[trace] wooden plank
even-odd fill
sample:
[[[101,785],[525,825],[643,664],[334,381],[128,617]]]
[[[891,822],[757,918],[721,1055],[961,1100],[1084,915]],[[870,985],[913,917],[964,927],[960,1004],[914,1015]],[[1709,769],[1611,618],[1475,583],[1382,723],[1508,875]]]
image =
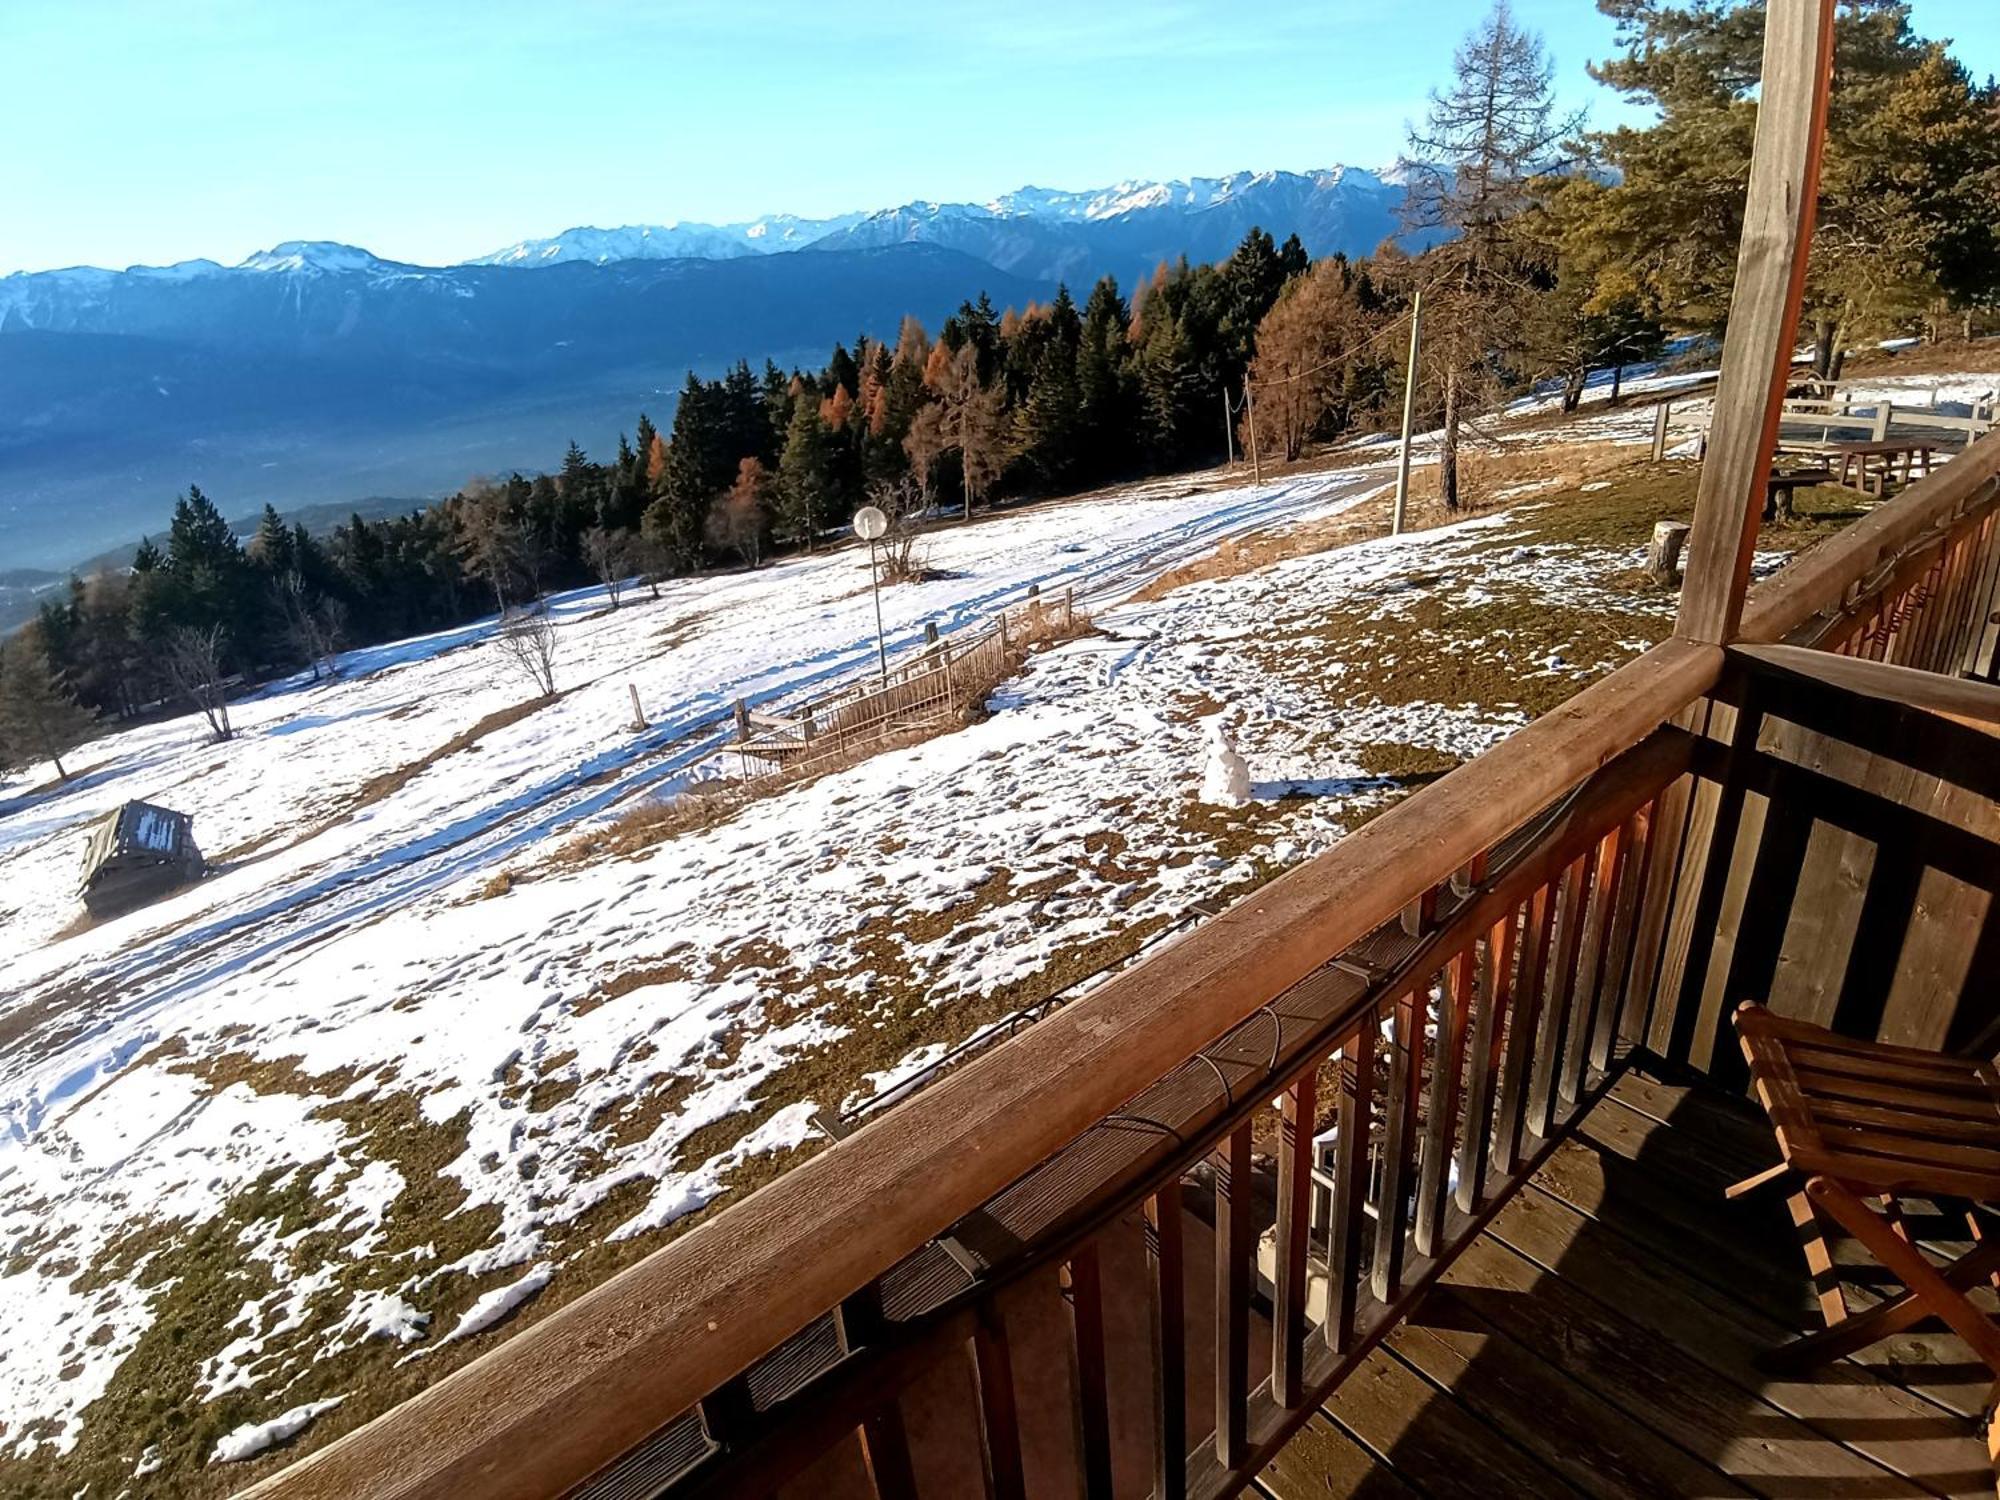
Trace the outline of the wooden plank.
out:
[[[1960,1420],[1894,1386],[1865,1381],[1827,1381],[1764,1375],[1756,1364],[1761,1353],[1785,1339],[1786,1327],[1736,1301],[1719,1297],[1620,1236],[1595,1227],[1572,1207],[1532,1186],[1495,1217],[1488,1234],[1544,1269],[1558,1268],[1561,1284],[1587,1295],[1638,1327],[1626,1335],[1651,1354],[1670,1344],[1676,1358],[1693,1362],[1682,1378],[1705,1384],[1742,1409],[1753,1395],[1822,1437],[1822,1463],[1839,1465],[1839,1472],[1866,1473],[1859,1460],[1882,1466],[1868,1477],[1883,1493],[1915,1491],[1990,1498],[1993,1482],[1982,1448]],[[1719,1436],[1732,1450],[1762,1443],[1749,1435],[1769,1430],[1769,1419],[1749,1421],[1740,1417],[1706,1440],[1712,1445]],[[1739,1473],[1720,1455],[1695,1449],[1726,1472]],[[1882,1468],[1918,1483],[1886,1486]]]
[[[1328,1345],[1337,1352],[1347,1352],[1355,1343],[1358,1309],[1367,1284],[1361,1258],[1372,1125],[1377,1021],[1371,1011],[1358,1032],[1342,1043],[1342,1087],[1338,1102],[1332,1218],[1329,1239],[1329,1299],[1325,1331]]]
[[[1109,1400],[1107,1387],[1104,1306],[1097,1244],[1089,1242],[1073,1255],[1070,1264],[1078,1380],[1078,1412],[1083,1490],[1088,1500],[1109,1500],[1113,1493]]]
[[[1020,1432],[1016,1413],[1014,1375],[1005,1325],[991,1299],[983,1297],[977,1305],[973,1342],[981,1416],[981,1446],[986,1468],[987,1493],[993,1500],[1026,1500]]]
[[[1563,1479],[1481,1422],[1402,1361],[1378,1347],[1329,1398],[1324,1410],[1341,1426],[1376,1454],[1389,1456],[1398,1472],[1434,1500],[1491,1500],[1496,1495],[1560,1497],[1579,1493]]]
[[[1429,980],[1424,980],[1417,994],[1406,992],[1389,1005],[1392,1029],[1385,1061],[1388,1077],[1386,1120],[1380,1148],[1381,1165],[1371,1282],[1376,1299],[1390,1302],[1401,1290],[1408,1224],[1410,1191],[1415,1175],[1416,1126],[1420,1100]]]
[[[1494,1099],[1501,1063],[1500,1051],[1512,987],[1518,914],[1511,910],[1490,929],[1482,949],[1476,1015],[1468,1050],[1468,1076],[1465,1124],[1460,1134],[1457,1162],[1458,1182],[1456,1201],[1461,1211],[1469,1213],[1484,1201],[1494,1135]]]
[[[1595,867],[1593,855],[1584,852],[1564,872],[1558,898],[1552,958],[1549,963],[1540,1037],[1535,1048],[1525,1116],[1526,1127],[1538,1138],[1547,1139],[1560,1113],[1560,1076],[1570,1030],[1575,1023],[1572,1012]]]
[[[1437,1044],[1432,1061],[1423,1121],[1421,1163],[1413,1224],[1412,1246],[1417,1254],[1428,1256],[1436,1252],[1438,1227],[1445,1208],[1448,1172],[1454,1153],[1456,1127],[1465,1061],[1465,1042],[1473,999],[1475,956],[1469,945],[1452,960],[1441,975]]]
[[[1617,883],[1625,868],[1629,851],[1625,825],[1614,826],[1598,845],[1593,862],[1590,904],[1584,924],[1571,1027],[1566,1042],[1559,1089],[1563,1100],[1572,1103],[1580,1097],[1604,985],[1605,964],[1618,894]]]
[[[1258,1477],[1258,1485],[1275,1500],[1416,1500],[1420,1494],[1399,1478],[1392,1469],[1324,1414],[1316,1414],[1280,1451]]]
[[[1685,638],[1722,643],[1737,637],[1763,496],[1760,481],[1770,471],[1794,349],[1815,213],[1832,58],[1834,0],[1794,0],[1770,6],[1766,21],[1759,110],[1732,303],[1707,453],[1702,468],[1675,633]]]
[[[916,1500],[917,1490],[908,1441],[899,1406],[893,1398],[864,1421],[862,1429],[862,1453],[869,1480],[880,1500]]]
[[[1523,914],[1522,954],[1514,1007],[1506,1038],[1494,1132],[1496,1169],[1510,1175],[1522,1159],[1522,1135],[1535,1046],[1540,1033],[1540,1017],[1549,950],[1552,942],[1556,892],[1546,884],[1533,893]]]
[[[1494,1328],[1477,1310],[1478,1287],[1461,1292],[1451,1270],[1415,1313],[1391,1335],[1388,1347],[1516,1445],[1587,1494],[1609,1500],[1655,1500],[1662,1496],[1748,1496],[1754,1492],[1640,1423],[1585,1384],[1572,1379],[1525,1346]]]

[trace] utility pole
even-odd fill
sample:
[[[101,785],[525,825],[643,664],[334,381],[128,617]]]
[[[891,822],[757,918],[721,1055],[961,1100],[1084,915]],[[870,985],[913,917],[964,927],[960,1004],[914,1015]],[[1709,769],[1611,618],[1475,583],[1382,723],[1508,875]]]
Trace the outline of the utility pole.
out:
[[[1245,391],[1245,407],[1248,418],[1250,455],[1253,466],[1253,482],[1262,485],[1262,479],[1254,401],[1254,387],[1246,374],[1244,387]]]
[[[1423,291],[1419,286],[1412,307],[1412,324],[1407,365],[1398,468],[1392,519],[1392,534],[1400,534],[1404,529],[1409,480],[1410,454],[1420,341]]]
[[[1228,468],[1233,469],[1236,459],[1233,441],[1232,410],[1230,397],[1225,387],[1222,393],[1225,438]],[[1935,387],[1933,393],[1933,405],[1935,405]]]

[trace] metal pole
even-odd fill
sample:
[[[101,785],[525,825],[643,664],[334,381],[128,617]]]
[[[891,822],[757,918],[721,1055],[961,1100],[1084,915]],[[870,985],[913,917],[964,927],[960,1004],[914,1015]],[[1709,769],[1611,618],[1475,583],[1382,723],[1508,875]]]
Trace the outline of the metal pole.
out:
[[[879,583],[876,554],[876,541],[870,538],[871,583],[878,636],[878,654],[881,679],[886,688],[888,678],[887,673],[886,647],[880,602]]]
[[[1417,291],[1412,308],[1412,324],[1407,365],[1398,468],[1392,519],[1392,534],[1400,534],[1404,529],[1409,478],[1411,443],[1420,341],[1423,292],[1421,286]]]
[[[1253,466],[1253,481],[1261,486],[1262,478],[1254,403],[1254,388],[1246,374],[1245,381],[1245,408],[1247,412],[1250,454]]]

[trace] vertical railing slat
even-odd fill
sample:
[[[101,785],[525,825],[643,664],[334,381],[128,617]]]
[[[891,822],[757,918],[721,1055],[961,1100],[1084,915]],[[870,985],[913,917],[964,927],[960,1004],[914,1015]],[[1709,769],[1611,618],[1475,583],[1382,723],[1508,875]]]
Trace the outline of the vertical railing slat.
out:
[[[1341,1043],[1342,1061],[1335,1147],[1333,1199],[1328,1251],[1329,1279],[1326,1336],[1331,1348],[1341,1353],[1353,1348],[1363,1283],[1363,1231],[1366,1220],[1378,1022],[1371,1010],[1356,1033]]]
[[[1482,950],[1475,1018],[1468,1047],[1467,1096],[1457,1158],[1458,1178],[1456,1201],[1461,1210],[1470,1214],[1484,1201],[1487,1174],[1495,1130],[1494,1101],[1500,1062],[1500,1045],[1511,992],[1517,913],[1510,909],[1489,931]]]
[[[916,1500],[917,1490],[906,1430],[898,1399],[893,1395],[864,1420],[861,1431],[864,1464],[878,1500]]]
[[[1082,1246],[1071,1258],[1070,1271],[1077,1360],[1080,1446],[1083,1465],[1084,1494],[1090,1500],[1109,1500],[1113,1492],[1109,1407],[1101,1275],[1097,1243],[1093,1240]]]
[[[1436,1252],[1438,1230],[1444,1209],[1460,1095],[1466,1038],[1471,1011],[1475,955],[1470,945],[1453,958],[1441,975],[1440,1013],[1424,1114],[1418,1190],[1412,1228],[1413,1249],[1420,1255],[1429,1256]]]
[[[1591,1066],[1600,1071],[1609,1067],[1620,1035],[1630,1036],[1630,992],[1633,986],[1632,960],[1650,880],[1653,832],[1658,806],[1657,799],[1632,813],[1626,825],[1624,867],[1619,879],[1619,899],[1614,914],[1614,929],[1605,971],[1598,1022],[1591,1049]]]
[[[980,1299],[977,1307],[973,1343],[981,1413],[982,1445],[988,1491],[994,1500],[1025,1500],[1025,1481],[1011,1357],[1004,1322],[990,1295]]]
[[[1425,1021],[1428,1013],[1429,979],[1415,991],[1406,991],[1392,1002],[1387,1114],[1381,1151],[1382,1162],[1371,1285],[1378,1300],[1390,1300],[1400,1291],[1414,1170],[1415,1129],[1422,1086]]]
[[[1161,1500],[1185,1500],[1189,1446],[1187,1432],[1186,1325],[1181,1185],[1175,1178],[1147,1200],[1145,1207],[1145,1238],[1152,1270],[1151,1329],[1155,1358],[1154,1419],[1154,1494]]]
[[[1628,846],[1623,825],[1613,827],[1596,846],[1591,878],[1591,897],[1584,925],[1572,1006],[1572,1022],[1566,1042],[1559,1090],[1562,1101],[1574,1104],[1581,1096],[1604,981],[1605,967],[1618,894],[1618,882],[1625,867]]]
[[[1310,1223],[1312,1142],[1317,1120],[1317,1072],[1310,1069],[1281,1096],[1272,1353],[1272,1391],[1280,1408],[1293,1411],[1302,1401],[1302,1369],[1306,1334],[1307,1242]]]
[[[1511,1174],[1522,1160],[1522,1131],[1527,1117],[1527,1097],[1531,1083],[1535,1048],[1540,1032],[1540,1019],[1555,909],[1554,889],[1546,883],[1532,892],[1523,914],[1522,956],[1513,1009],[1507,1030],[1494,1138],[1497,1168],[1504,1174]]]
[[[1253,1232],[1251,1187],[1252,1127],[1247,1121],[1231,1133],[1215,1156],[1216,1287],[1215,1452],[1224,1470],[1234,1470],[1245,1462],[1247,1455],[1248,1376]]]

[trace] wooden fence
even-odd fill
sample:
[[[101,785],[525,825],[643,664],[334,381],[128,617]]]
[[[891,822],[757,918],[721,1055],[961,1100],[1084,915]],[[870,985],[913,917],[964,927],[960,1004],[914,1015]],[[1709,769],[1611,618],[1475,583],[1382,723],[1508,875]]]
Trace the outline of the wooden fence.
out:
[[[1834,429],[1861,431],[1872,440],[1885,440],[1897,428],[1952,434],[1966,444],[1992,430],[1995,423],[1995,397],[1992,393],[1973,403],[1970,414],[1962,416],[1941,414],[1928,408],[1896,405],[1886,400],[1859,402],[1852,398],[1792,399],[1783,403],[1783,419],[1790,424],[1823,427],[1829,437]]]
[[[889,666],[878,678],[855,683],[780,711],[753,709],[740,699],[736,705],[736,747],[746,779],[806,771],[843,758],[893,734],[935,722],[963,710],[968,694],[979,692],[1005,675],[1016,652],[1033,642],[1073,632],[1077,621],[1072,590],[1046,604],[1033,588],[1024,604],[1002,611],[989,626],[969,638],[939,637],[933,629],[926,644],[912,656]]]

